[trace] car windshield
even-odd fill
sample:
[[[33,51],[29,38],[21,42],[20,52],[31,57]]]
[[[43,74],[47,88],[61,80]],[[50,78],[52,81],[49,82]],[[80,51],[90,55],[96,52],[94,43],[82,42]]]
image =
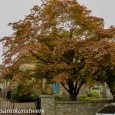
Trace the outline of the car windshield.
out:
[[[114,114],[115,112],[115,106],[111,105],[108,105],[106,106],[97,112],[99,113],[103,113]]]

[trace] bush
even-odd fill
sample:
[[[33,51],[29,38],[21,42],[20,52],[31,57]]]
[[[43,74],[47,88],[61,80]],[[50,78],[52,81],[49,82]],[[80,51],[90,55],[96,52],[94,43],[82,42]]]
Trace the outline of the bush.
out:
[[[59,99],[59,95],[57,95],[56,94],[55,99]]]
[[[99,98],[99,92],[96,90],[94,90],[93,93],[93,97],[98,98]]]
[[[84,96],[82,96],[79,100],[83,101],[86,100],[90,100],[90,97]]]
[[[30,102],[35,101],[34,97],[30,94],[25,95],[21,95],[21,96],[17,94],[14,94],[13,99],[17,102]]]
[[[93,99],[95,98],[99,98],[99,92],[96,90],[94,90],[93,93],[87,93],[87,96]]]
[[[85,100],[90,100],[90,97],[86,97]]]
[[[88,98],[89,97],[92,97],[93,95],[93,93],[87,93]]]
[[[83,96],[79,99],[84,99],[88,96]]]
[[[21,84],[18,86],[17,87],[15,90],[15,92],[13,96],[11,97],[17,102],[30,102],[35,101],[35,99],[32,95],[31,93],[25,94],[20,95],[21,91],[24,86],[25,85]]]
[[[40,94],[36,93],[34,93],[35,100],[36,99],[40,97]]]

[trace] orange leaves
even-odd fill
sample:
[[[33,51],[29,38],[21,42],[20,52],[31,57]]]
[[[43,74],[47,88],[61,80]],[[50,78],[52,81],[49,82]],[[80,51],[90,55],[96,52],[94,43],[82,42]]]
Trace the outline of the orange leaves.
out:
[[[72,51],[76,50],[76,41],[72,40],[68,38],[64,38],[59,41],[57,46],[55,48],[54,46],[53,56],[56,57],[56,56],[60,57],[62,55],[66,55],[64,54],[68,52],[68,51],[72,52]]]
[[[66,83],[67,81],[68,78],[69,80],[69,74],[65,72],[64,72],[62,73],[61,73],[52,79],[52,81],[54,81],[58,83],[59,81],[59,83],[63,82]]]
[[[13,67],[20,66],[21,63],[27,62],[26,56],[28,53],[28,60],[32,62],[32,61],[37,62],[44,64],[44,66],[39,66],[41,74],[38,75],[42,78],[43,73],[48,73],[51,79],[60,82],[65,82],[68,80],[75,80],[81,76],[90,75],[94,73],[98,68],[99,64],[107,65],[109,61],[104,58],[109,55],[114,65],[115,59],[115,47],[112,43],[102,39],[113,37],[115,33],[115,28],[113,27],[107,29],[103,29],[104,22],[102,18],[96,17],[90,15],[91,11],[85,7],[80,5],[76,0],[43,0],[41,7],[35,6],[31,9],[31,14],[27,15],[24,20],[20,20],[17,22],[9,23],[14,31],[13,35],[9,37],[4,37],[0,42],[4,42],[4,54],[3,52],[4,60],[4,66],[10,64],[14,64]],[[87,76],[85,79],[87,82]]]
[[[58,70],[63,71],[64,69],[64,71],[68,70],[67,71],[71,69],[71,66],[70,66],[65,63],[60,63],[62,64],[57,64],[55,68],[56,68],[57,72]]]
[[[37,45],[33,44],[32,45],[30,44],[26,45],[28,46],[24,45],[26,46],[21,49],[23,51],[35,51],[35,53],[37,49],[38,50],[42,48],[41,44],[35,44]]]
[[[48,58],[43,58],[49,61],[51,57],[53,54],[52,58],[56,57],[61,59],[60,55],[65,55],[67,56],[69,52],[76,52],[79,44],[76,43],[79,38],[81,38],[86,35],[92,31],[93,30],[88,28],[91,26],[91,27],[98,26],[102,21],[104,21],[99,18],[93,17],[90,16],[90,12],[86,7],[82,6],[75,1],[77,0],[43,0],[43,5],[39,8],[37,5],[33,7],[32,11],[34,11],[32,13],[26,16],[24,20],[20,20],[18,21],[19,22],[9,23],[15,31],[13,35],[9,37],[6,37],[0,41],[4,41],[5,42],[5,46],[7,49],[4,54],[7,57],[3,58],[7,61],[4,61],[5,63],[9,61],[8,60],[12,59],[12,56],[17,54],[21,55],[23,54],[24,55],[30,50],[41,53],[40,56],[44,56],[40,58],[42,58],[45,56]],[[72,59],[71,56],[69,56],[71,62]],[[17,56],[17,59],[20,59],[19,56]],[[73,53],[69,54],[73,56]],[[41,44],[41,46],[39,45],[37,44]]]
[[[51,64],[45,67],[43,70],[44,71],[58,72],[68,71],[71,70],[71,66],[66,64],[67,63],[60,63],[58,64]]]
[[[115,27],[111,26],[113,27],[111,27],[108,29],[104,29],[100,30],[99,35],[100,38],[111,38],[111,39],[114,37],[115,33]]]
[[[33,8],[34,11],[38,11],[39,9],[37,8],[39,8],[36,4]]]

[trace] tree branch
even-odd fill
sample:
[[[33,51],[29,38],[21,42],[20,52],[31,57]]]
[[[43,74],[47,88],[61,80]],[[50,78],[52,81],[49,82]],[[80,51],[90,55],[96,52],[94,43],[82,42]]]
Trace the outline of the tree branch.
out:
[[[53,47],[50,45],[49,45],[47,41],[43,41],[42,39],[39,40],[43,43],[47,43],[45,44],[51,49],[49,50],[53,51]]]
[[[78,93],[80,89],[85,82],[84,78],[81,83],[77,89],[77,91]]]
[[[69,93],[69,90],[65,87],[64,83],[61,82],[61,84]]]
[[[29,51],[31,54],[39,60],[40,60],[47,64],[47,61],[40,57],[38,55],[31,51]]]
[[[74,89],[74,94],[76,91],[77,85],[78,85],[77,81],[76,81]]]
[[[73,32],[70,28],[70,40],[72,37],[72,32]]]

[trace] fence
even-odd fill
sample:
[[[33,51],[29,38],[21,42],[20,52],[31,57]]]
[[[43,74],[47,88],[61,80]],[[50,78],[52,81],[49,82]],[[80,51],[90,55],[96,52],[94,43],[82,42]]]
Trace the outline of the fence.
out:
[[[38,97],[36,101],[37,107],[37,109],[41,110],[41,99],[39,98]],[[37,113],[37,115],[41,115],[41,111],[40,113]]]
[[[11,95],[12,91],[11,90],[7,91],[3,90],[5,91],[2,90],[0,96],[0,115],[13,115],[14,104],[14,100],[12,98],[11,100]]]

